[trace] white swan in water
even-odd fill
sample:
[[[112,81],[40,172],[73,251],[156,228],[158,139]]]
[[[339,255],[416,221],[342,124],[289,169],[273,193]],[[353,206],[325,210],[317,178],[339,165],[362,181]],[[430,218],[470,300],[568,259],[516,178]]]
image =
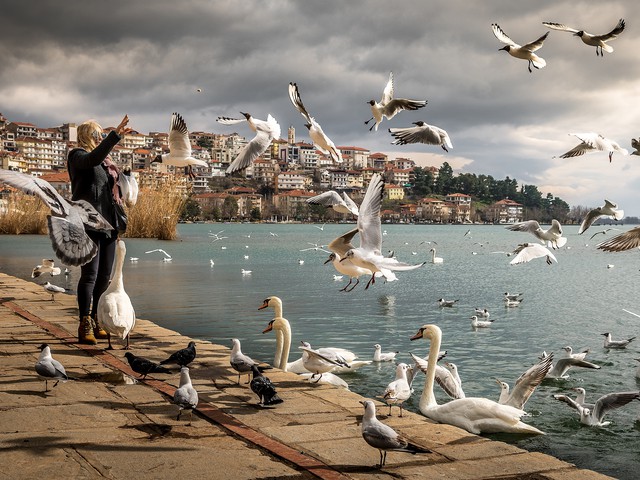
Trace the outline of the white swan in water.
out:
[[[125,242],[119,239],[116,242],[116,248],[113,272],[111,278],[109,285],[98,301],[97,316],[98,323],[108,332],[108,349],[112,349],[111,340],[111,334],[126,340],[126,344],[125,349],[129,349],[129,335],[135,324],[136,320],[135,312],[129,296],[124,290],[122,270],[126,254],[126,249]]]
[[[435,248],[431,248],[430,251],[432,254],[431,263],[437,264],[439,263],[443,263],[444,261],[445,260],[441,257],[437,257],[436,254],[436,250]]]
[[[540,430],[521,421],[520,418],[526,413],[522,410],[508,405],[502,405],[489,399],[477,397],[469,397],[453,400],[445,404],[438,405],[433,390],[435,371],[442,333],[439,327],[435,325],[424,325],[410,340],[424,338],[430,341],[425,385],[419,403],[419,408],[422,414],[429,418],[438,422],[453,425],[475,434],[488,433],[507,433],[544,434]]]
[[[274,308],[275,317],[264,330],[263,334],[273,330],[276,335],[276,350],[274,360],[274,365],[282,370],[302,375],[308,378],[312,375],[303,365],[302,357],[295,361],[291,362],[288,361],[291,345],[292,333],[290,323],[282,315],[282,302],[280,298],[275,296],[271,296],[265,300],[259,309],[270,307]],[[342,379],[332,373],[339,370],[350,371],[372,362],[369,361],[350,361],[351,369],[341,369],[337,368],[328,373],[323,373],[320,379],[314,378],[314,382],[331,384],[345,388],[348,388],[348,384]],[[332,351],[338,351],[344,356],[344,352],[348,352],[347,358],[348,362],[354,354],[347,350],[330,348],[326,349],[320,348],[320,352],[327,350]]]

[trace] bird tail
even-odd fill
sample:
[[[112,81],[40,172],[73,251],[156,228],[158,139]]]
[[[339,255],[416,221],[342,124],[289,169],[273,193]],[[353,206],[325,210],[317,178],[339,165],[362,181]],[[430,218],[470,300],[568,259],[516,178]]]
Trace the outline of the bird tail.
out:
[[[280,398],[277,394],[278,393],[274,393],[275,394],[267,399],[266,397],[262,405],[274,405],[278,404],[283,403],[283,399]]]
[[[266,370],[268,370],[274,368],[269,365],[258,365],[257,367],[260,372],[262,373]]]
[[[150,373],[161,373],[170,374],[173,372],[169,369],[158,365],[159,366],[155,366]]]
[[[408,443],[406,447],[406,451],[412,454],[423,453],[432,453],[432,451],[426,448],[410,443]]]

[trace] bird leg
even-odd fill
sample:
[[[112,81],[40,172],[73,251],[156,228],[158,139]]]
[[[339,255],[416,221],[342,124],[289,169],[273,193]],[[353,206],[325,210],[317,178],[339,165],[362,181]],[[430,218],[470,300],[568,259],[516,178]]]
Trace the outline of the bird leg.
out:
[[[610,163],[612,162],[612,158],[613,152],[609,152],[609,159]]]
[[[110,337],[111,337],[110,333],[107,334],[108,344],[108,348],[107,346],[106,350],[113,350],[113,346],[111,345],[111,341]]]
[[[182,409],[179,409],[178,416],[177,414],[176,421],[178,421],[179,420],[182,412]]]
[[[349,282],[346,286],[339,290],[339,291],[344,292],[348,291],[347,289],[351,284],[353,280],[354,279],[350,278]]]
[[[528,70],[531,74],[532,73],[531,66],[532,63],[530,59],[528,62]]]
[[[356,283],[348,290],[347,291],[349,292],[353,290],[359,283],[359,278],[356,278]]]
[[[129,340],[130,334],[128,334],[126,338],[126,344],[124,348],[125,350],[129,350],[130,348],[129,344]]]
[[[364,122],[366,126],[367,125],[368,125],[371,120],[374,120],[374,117],[371,117],[370,119]]]
[[[375,284],[375,273],[371,275],[371,277],[367,283],[365,290],[369,288],[370,285]]]

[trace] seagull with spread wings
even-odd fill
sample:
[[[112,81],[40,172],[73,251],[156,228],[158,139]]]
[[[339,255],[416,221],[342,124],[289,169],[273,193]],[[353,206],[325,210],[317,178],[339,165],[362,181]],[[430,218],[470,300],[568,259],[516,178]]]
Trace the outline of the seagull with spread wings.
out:
[[[622,147],[616,142],[601,135],[594,132],[588,132],[584,133],[572,133],[568,134],[578,138],[581,143],[580,143],[572,149],[559,156],[559,158],[570,158],[583,155],[589,153],[599,151],[604,151],[608,152],[609,160],[611,164],[613,153],[618,152],[623,155],[628,155],[628,150]]]
[[[342,192],[342,196],[335,191],[331,190],[312,197],[305,201],[309,204],[315,204],[322,205],[333,208],[333,210],[339,213],[350,213],[356,216],[359,214],[359,209],[356,203],[344,192]]]
[[[624,19],[620,19],[618,23],[609,33],[600,35],[594,35],[582,30],[571,28],[564,24],[551,22],[542,22],[546,27],[551,29],[573,33],[576,36],[580,37],[584,44],[595,47],[596,49],[596,55],[603,56],[603,52],[611,53],[615,50],[609,45],[606,42],[616,38],[625,30],[625,23]]]
[[[246,121],[252,131],[256,132],[254,138],[246,145],[241,150],[225,172],[229,174],[248,168],[254,161],[268,149],[274,139],[279,139],[281,132],[281,127],[272,115],[269,114],[266,121],[257,119],[248,113],[240,112],[246,118],[242,119],[237,119],[226,117],[218,117],[217,121],[222,124],[227,125],[232,125]]]
[[[372,120],[376,120],[369,129],[377,131],[379,125],[385,116],[389,121],[397,114],[403,110],[416,110],[422,108],[427,104],[427,100],[415,100],[400,98],[394,98],[394,86],[393,73],[390,71],[389,79],[384,89],[380,102],[373,100],[369,101],[373,117],[365,122],[367,126]]]
[[[578,234],[582,234],[598,219],[603,216],[609,216],[618,221],[624,217],[624,210],[618,208],[617,204],[605,199],[605,205],[594,209],[590,210],[582,222],[579,229]],[[605,232],[597,232],[600,233],[607,233]]]
[[[9,170],[0,169],[0,183],[5,183],[26,193],[40,197],[51,211],[47,218],[49,235],[55,255],[65,264],[72,266],[80,266],[88,262],[96,255],[98,248],[85,232],[85,226],[100,232],[111,233],[114,229],[101,214],[90,204],[83,200],[66,200],[57,192],[53,186],[44,180],[33,176]]]
[[[289,85],[289,96],[292,103],[295,107],[307,121],[305,125],[309,131],[309,134],[314,144],[322,153],[331,157],[334,163],[343,163],[341,152],[335,145],[333,141],[325,134],[320,125],[313,117],[309,115],[302,102],[297,84],[292,82]]]
[[[422,121],[412,122],[416,127],[398,128],[390,128],[389,131],[395,139],[391,144],[398,145],[402,145],[420,143],[431,145],[439,145],[444,151],[449,152],[448,148],[453,148],[448,133],[443,129],[436,126],[430,125]]]
[[[531,74],[531,66],[532,64],[537,70],[546,66],[546,61],[534,53],[542,47],[544,42],[547,37],[549,32],[547,32],[536,40],[521,46],[513,41],[500,27],[498,24],[491,24],[492,30],[496,38],[507,46],[498,49],[500,50],[504,50],[512,56],[516,58],[523,59],[528,61],[528,69]]]
[[[192,151],[188,129],[186,123],[180,114],[174,112],[172,115],[169,134],[169,153],[156,156],[152,163],[156,162],[177,167],[184,167],[187,174],[191,179],[195,177],[192,170],[193,165],[207,167],[207,163],[203,160],[192,157]]]

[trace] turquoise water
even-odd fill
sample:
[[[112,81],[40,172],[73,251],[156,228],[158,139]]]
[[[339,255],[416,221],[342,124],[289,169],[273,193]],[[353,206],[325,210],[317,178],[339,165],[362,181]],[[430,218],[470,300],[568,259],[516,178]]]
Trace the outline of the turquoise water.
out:
[[[448,350],[448,360],[458,365],[466,395],[498,399],[499,391],[495,377],[512,384],[545,350],[563,356],[562,347],[569,344],[576,350],[591,349],[588,359],[602,366],[602,370],[572,370],[567,381],[545,381],[528,402],[529,422],[548,434],[526,439],[501,435],[495,437],[527,449],[549,453],[566,461],[620,478],[635,478],[640,456],[639,429],[640,402],[635,402],[609,414],[610,426],[598,429],[580,425],[576,411],[550,397],[557,393],[573,393],[570,388],[584,386],[591,401],[609,392],[639,390],[635,375],[640,341],[623,350],[604,350],[602,333],[610,331],[616,340],[638,334],[638,318],[622,310],[640,313],[637,286],[640,279],[640,253],[636,251],[614,254],[597,251],[594,245],[605,238],[601,234],[592,241],[577,234],[577,227],[564,227],[569,246],[556,253],[559,263],[549,266],[542,260],[511,267],[505,252],[534,237],[495,226],[384,225],[383,250],[395,250],[398,260],[416,263],[430,259],[428,242],[436,242],[437,255],[445,260],[440,266],[429,263],[416,271],[398,272],[398,282],[378,282],[366,291],[363,282],[348,294],[337,291],[347,283],[334,281],[332,265],[322,265],[327,256],[324,252],[299,250],[327,243],[353,226],[329,224],[322,231],[314,225],[180,224],[178,242],[126,239],[125,285],[139,316],[188,335],[228,346],[232,337],[240,338],[244,352],[259,360],[272,362],[276,336],[261,333],[273,315],[272,309],[257,311],[266,296],[276,295],[282,298],[284,314],[293,327],[292,359],[298,358],[297,344],[304,339],[315,347],[339,346],[353,350],[363,359],[371,359],[375,342],[387,350],[399,350],[398,360],[410,363],[409,351],[424,356],[428,348],[427,342],[408,340],[423,323],[437,323],[443,331],[443,349]],[[30,280],[31,269],[43,258],[52,256],[47,236],[0,236],[0,271]],[[394,376],[393,363],[368,366],[343,376],[353,391],[369,397],[380,395]],[[495,322],[490,329],[472,330],[469,318],[476,307],[487,308]],[[505,291],[525,293],[521,307],[506,309],[501,298]],[[73,269],[69,278],[54,277],[54,283],[75,289],[79,269]],[[405,406],[415,412],[425,376],[419,376],[415,395]],[[436,301],[441,297],[460,300],[454,308],[440,309]],[[163,254],[143,252],[161,247],[173,257],[171,263],[162,262]],[[221,232],[227,238],[212,243],[209,233]],[[252,275],[242,275],[241,269],[252,270]],[[129,261],[131,256],[140,258],[136,264]],[[447,399],[437,391],[441,403]]]

